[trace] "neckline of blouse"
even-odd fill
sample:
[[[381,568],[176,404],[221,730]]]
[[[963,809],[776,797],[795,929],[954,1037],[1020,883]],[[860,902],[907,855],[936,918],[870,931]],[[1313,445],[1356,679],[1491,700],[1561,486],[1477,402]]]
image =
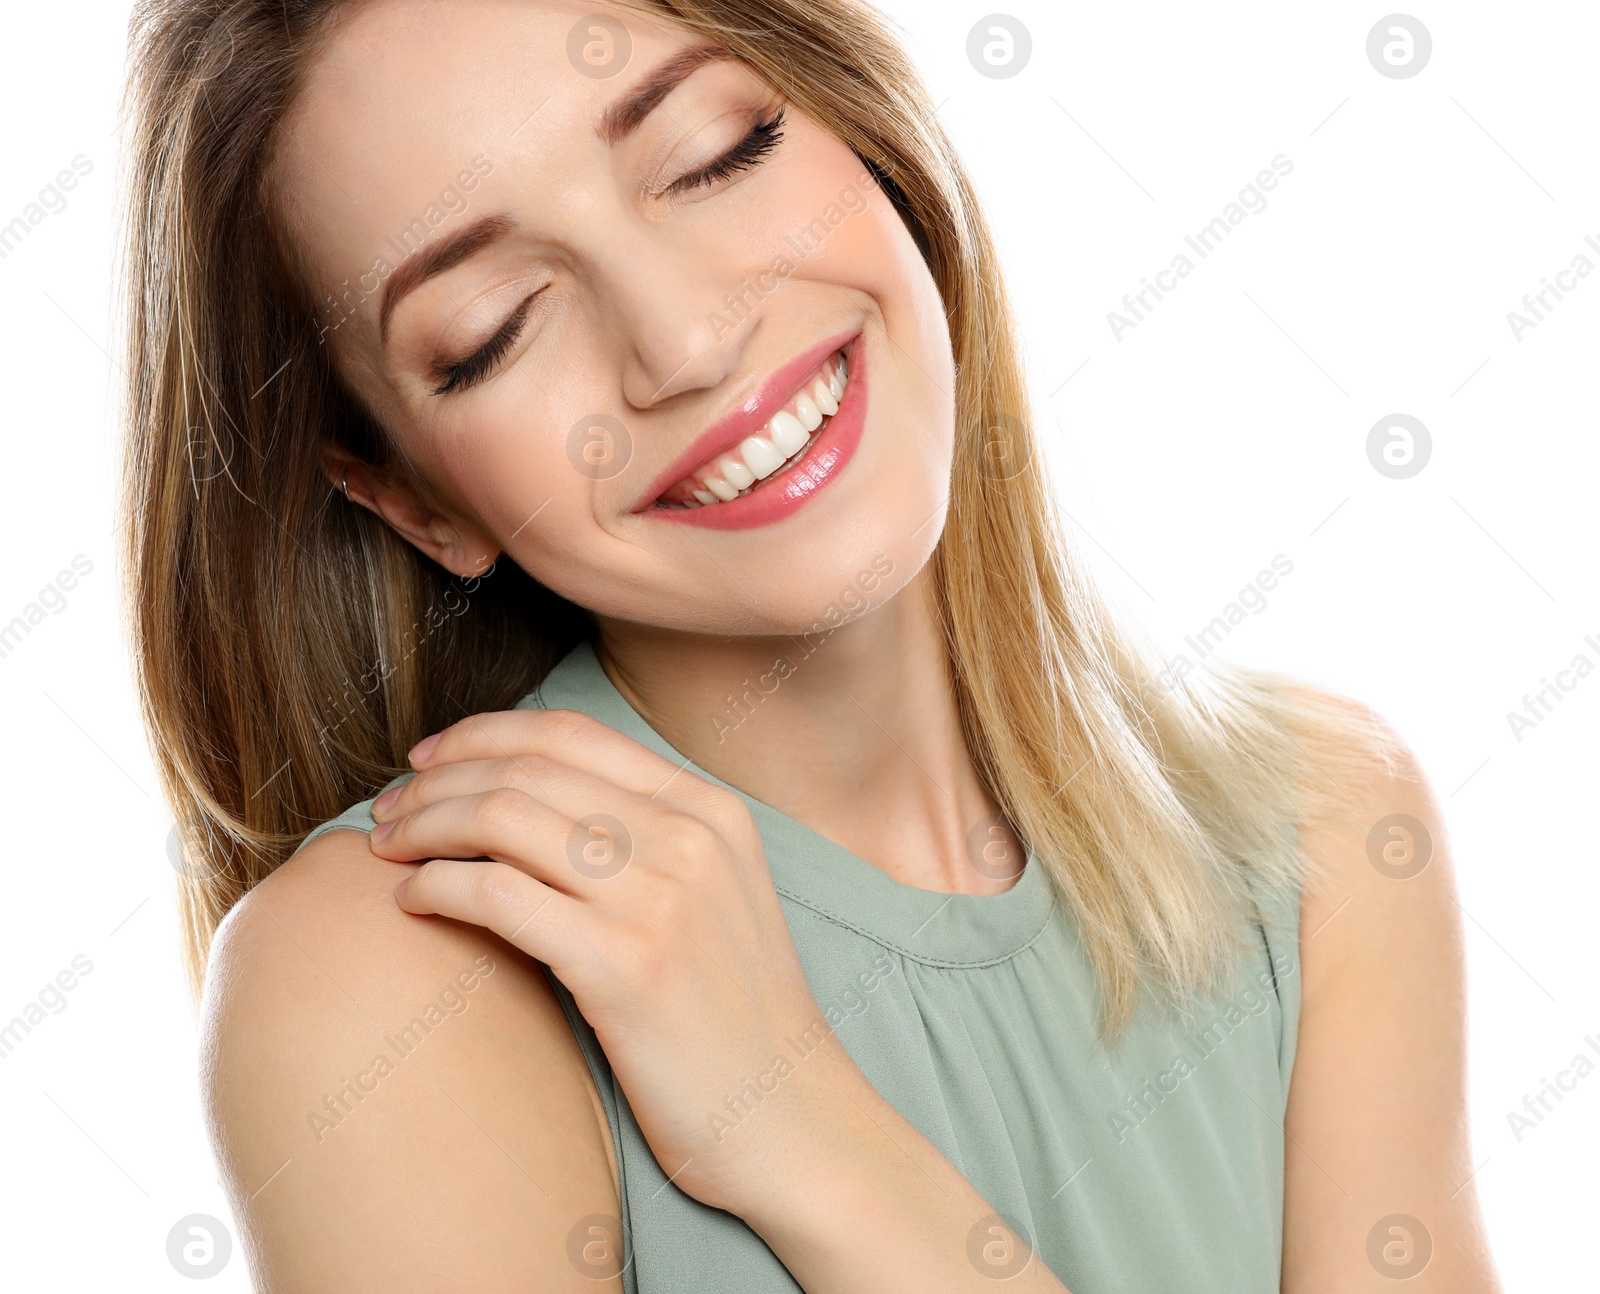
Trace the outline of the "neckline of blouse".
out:
[[[930,891],[898,882],[876,866],[786,814],[700,768],[658,734],[609,679],[590,641],[576,646],[516,708],[568,709],[585,713],[689,771],[742,797],[761,834],[773,880],[779,893],[837,925],[846,927],[905,957],[930,966],[976,968],[1006,961],[1030,945],[1047,927],[1054,905],[1053,891],[1042,865],[1030,848],[1021,877],[1004,893],[982,896]]]

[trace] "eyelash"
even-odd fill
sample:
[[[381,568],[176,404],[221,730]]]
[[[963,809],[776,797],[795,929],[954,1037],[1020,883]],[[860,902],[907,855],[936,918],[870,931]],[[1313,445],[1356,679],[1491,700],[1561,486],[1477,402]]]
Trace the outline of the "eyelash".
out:
[[[665,189],[665,194],[674,194],[705,186],[756,166],[782,142],[786,109],[779,109],[771,118],[756,123],[745,137],[719,158],[698,170],[675,181]]]
[[[463,360],[443,367],[444,382],[433,391],[433,395],[445,395],[469,387],[484,379],[517,340],[536,294],[529,294],[491,339],[475,353]]]
[[[773,117],[756,123],[744,137],[723,155],[700,169],[678,179],[662,191],[665,196],[706,186],[759,165],[781,143],[786,110],[780,109]],[[467,389],[487,376],[518,338],[534,299],[534,294],[525,299],[489,341],[475,353],[461,361],[441,366],[438,374],[444,379],[432,394],[445,395]]]

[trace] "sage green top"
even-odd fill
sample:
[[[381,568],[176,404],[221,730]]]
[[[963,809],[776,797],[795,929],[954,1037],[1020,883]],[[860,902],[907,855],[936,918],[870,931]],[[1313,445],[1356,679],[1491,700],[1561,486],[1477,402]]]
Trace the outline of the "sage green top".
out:
[[[875,1087],[955,1165],[1075,1294],[1277,1294],[1281,1263],[1285,1108],[1299,1017],[1298,895],[1261,893],[1251,954],[1230,991],[1216,995],[1184,1026],[1146,1011],[1110,1050],[1096,1039],[1097,993],[1073,920],[1034,856],[1011,889],[995,896],[952,895],[910,887],[770,806],[738,791],[755,818],[789,929],[814,996],[849,1052]],[[598,1043],[567,990],[551,975],[608,1115],[618,1163],[628,1294],[787,1294],[800,1288],[760,1238],[734,1215],[706,1206],[667,1182]],[[590,644],[581,644],[517,708],[570,709],[586,713],[676,763],[687,763],[634,710],[606,676]],[[1013,1270],[1003,1239],[979,1226],[968,1240],[969,1257],[984,1273],[1001,1279]],[[368,799],[311,832],[373,826]],[[568,1248],[576,1265],[585,1261],[581,1235]]]

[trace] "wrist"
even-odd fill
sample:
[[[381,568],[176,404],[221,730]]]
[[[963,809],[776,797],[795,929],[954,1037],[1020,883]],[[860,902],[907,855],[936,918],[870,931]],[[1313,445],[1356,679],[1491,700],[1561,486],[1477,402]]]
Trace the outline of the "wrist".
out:
[[[762,1238],[804,1288],[896,1294],[900,1291],[989,1288],[988,1271],[971,1259],[970,1242],[975,1228],[994,1211],[946,1157],[879,1094],[852,1064],[859,1083],[842,1079],[821,1096],[808,1123],[792,1123],[781,1150],[768,1160],[769,1169],[745,1188],[734,1210]]]
[[[789,1075],[795,1082],[780,1112],[767,1102],[737,1126],[753,1134],[718,1206],[738,1215],[765,1241],[803,1288],[871,1292],[988,1289],[997,1275],[987,1248],[999,1242],[1028,1249],[954,1165],[880,1094],[833,1037],[830,1048],[806,1058],[816,1062]],[[1017,1289],[1067,1291],[1042,1264],[1026,1260],[1018,1270]],[[774,1115],[762,1124],[755,1113]]]
[[[859,1171],[865,1129],[899,1116],[868,1081],[820,1013],[809,1026],[793,1029],[776,1049],[769,1064],[727,1096],[708,1121],[721,1160],[711,1198],[702,1193],[701,1199],[756,1224],[758,1220],[792,1217]]]

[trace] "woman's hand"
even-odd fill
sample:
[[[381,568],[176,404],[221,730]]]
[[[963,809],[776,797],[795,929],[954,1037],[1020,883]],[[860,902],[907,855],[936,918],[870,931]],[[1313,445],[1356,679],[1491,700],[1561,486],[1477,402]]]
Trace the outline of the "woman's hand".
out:
[[[580,712],[510,711],[474,716],[419,744],[410,757],[419,774],[374,804],[373,852],[394,862],[428,860],[396,890],[401,907],[416,914],[438,914],[487,927],[554,970],[593,1027],[657,1159],[678,1186],[708,1204],[735,1209],[776,1170],[785,1144],[826,1113],[812,1098],[827,1088],[791,1073],[771,1090],[775,1058],[795,1055],[788,1039],[832,1034],[805,980],[768,870],[759,834],[743,801]],[[842,1050],[835,1041],[829,1082],[836,1081]]]
[[[1004,1251],[1012,1291],[1063,1291],[1063,1287],[951,1163],[874,1089],[834,1035],[807,985],[772,882],[758,833],[743,801],[579,712],[512,711],[472,716],[411,751],[418,775],[374,803],[373,852],[396,862],[428,860],[396,889],[403,909],[484,925],[546,965],[568,987],[603,1048],[658,1162],[681,1190],[745,1219],[811,1294],[993,1289],[994,1252]]]

